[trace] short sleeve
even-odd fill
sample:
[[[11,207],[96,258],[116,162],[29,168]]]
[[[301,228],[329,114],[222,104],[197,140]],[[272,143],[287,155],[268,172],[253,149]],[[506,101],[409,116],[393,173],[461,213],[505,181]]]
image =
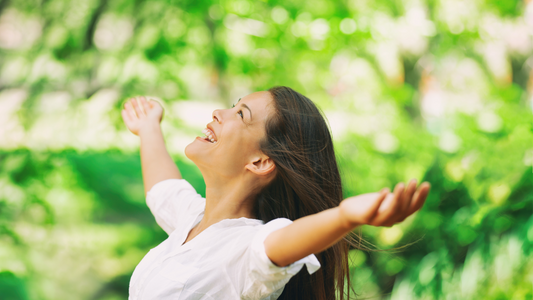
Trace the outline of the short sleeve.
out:
[[[196,191],[185,179],[167,179],[155,184],[147,194],[146,199],[147,204],[155,218],[156,222],[169,236],[174,230],[183,226],[195,219],[205,210],[205,199],[200,195]]]
[[[246,276],[245,285],[243,292],[243,299],[276,299],[282,292],[284,287],[292,276],[296,275],[302,268],[305,264],[310,275],[320,269],[320,264],[316,256],[312,254],[295,262],[290,265],[283,267],[276,266],[268,257],[265,250],[264,241],[269,234],[275,231],[291,224],[291,220],[284,218],[280,218],[271,221],[261,226],[262,227],[256,234],[252,240],[249,251],[247,251],[247,255],[245,263]]]

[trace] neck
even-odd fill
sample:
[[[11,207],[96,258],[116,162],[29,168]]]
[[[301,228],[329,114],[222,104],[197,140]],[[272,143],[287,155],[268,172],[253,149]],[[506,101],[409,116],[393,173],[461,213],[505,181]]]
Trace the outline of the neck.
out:
[[[244,217],[249,218],[253,218],[253,195],[251,192],[254,186],[253,181],[248,178],[249,174],[245,174],[236,178],[226,178],[219,175],[211,176],[204,174],[204,178],[206,185],[206,206],[203,219],[198,226],[199,229],[204,229],[224,219],[232,219]]]

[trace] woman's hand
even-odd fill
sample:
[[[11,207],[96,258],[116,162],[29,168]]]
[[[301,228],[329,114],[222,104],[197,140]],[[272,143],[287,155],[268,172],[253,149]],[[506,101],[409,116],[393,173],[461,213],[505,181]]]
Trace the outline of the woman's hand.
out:
[[[366,224],[376,226],[385,226],[389,227],[400,222],[421,208],[426,199],[430,189],[430,184],[427,182],[422,183],[417,189],[416,179],[412,179],[408,184],[406,189],[403,183],[398,183],[395,188],[393,193],[389,193],[389,189],[385,188],[381,192],[365,194],[348,198],[342,201],[340,205],[340,214],[344,225],[348,228],[353,228],[357,226]]]
[[[145,97],[141,96],[138,101],[135,97],[131,99],[126,102],[122,111],[122,116],[125,123],[127,127],[133,134],[138,135],[142,129],[154,125],[158,125],[162,119],[163,113],[163,108],[158,102],[153,100],[147,101]]]

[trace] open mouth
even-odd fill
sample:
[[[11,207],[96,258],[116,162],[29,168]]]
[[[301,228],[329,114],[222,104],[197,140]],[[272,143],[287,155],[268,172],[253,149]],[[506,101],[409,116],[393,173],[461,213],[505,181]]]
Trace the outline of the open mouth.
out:
[[[201,131],[205,134],[204,140],[208,141],[212,143],[217,143],[217,138],[213,131],[207,128],[206,128]]]

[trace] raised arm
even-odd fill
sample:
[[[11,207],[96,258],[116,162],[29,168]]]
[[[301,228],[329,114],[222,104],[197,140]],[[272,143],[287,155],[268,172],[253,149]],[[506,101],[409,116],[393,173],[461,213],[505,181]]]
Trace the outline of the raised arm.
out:
[[[409,182],[407,189],[401,182],[396,186],[393,193],[389,193],[388,189],[384,189],[379,193],[370,193],[348,198],[342,201],[339,206],[311,215],[296,220],[288,226],[271,233],[264,242],[266,254],[273,263],[279,266],[285,266],[297,261],[311,254],[315,254],[325,250],[333,245],[358,226],[366,224],[376,226],[391,226],[402,221],[407,217],[422,207],[431,186],[426,182],[421,184],[417,190],[415,179]]]
[[[163,107],[156,101],[152,100],[148,101],[142,95],[138,100],[134,98],[127,101],[124,106],[125,108],[122,112],[122,116],[125,123],[129,130],[134,134],[140,137],[141,146],[140,147],[142,171],[145,191],[145,195],[158,182],[168,179],[182,179],[179,170],[167,151],[160,125],[163,113]]]

